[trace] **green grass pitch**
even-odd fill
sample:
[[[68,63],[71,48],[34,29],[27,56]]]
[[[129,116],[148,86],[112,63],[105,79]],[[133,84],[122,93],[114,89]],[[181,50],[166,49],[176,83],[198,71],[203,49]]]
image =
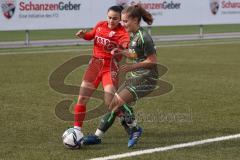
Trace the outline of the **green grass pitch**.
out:
[[[91,54],[90,46],[37,47],[31,48],[7,49],[0,49],[0,160],[31,159],[60,160],[71,159],[86,159],[144,149],[159,147],[216,137],[240,133],[240,109],[239,105],[240,99],[240,40],[238,39],[228,40],[193,41],[185,42],[166,42],[157,44],[158,62],[168,68],[168,72],[160,78],[170,83],[175,87],[172,91],[162,96],[140,100],[136,105],[135,110],[138,116],[139,124],[143,127],[144,131],[142,136],[136,148],[132,149],[127,148],[127,136],[117,120],[113,127],[106,133],[102,144],[94,146],[85,146],[79,150],[71,150],[65,149],[62,143],[61,136],[65,129],[73,123],[65,121],[58,118],[55,114],[55,107],[58,102],[65,99],[74,99],[74,96],[59,93],[50,88],[48,80],[51,73],[62,64],[72,58],[84,54]],[[202,160],[224,160],[228,159],[235,160],[239,159],[240,149],[238,139],[220,142],[187,148],[174,150],[135,157],[125,159],[134,159],[191,160],[195,159]],[[66,78],[65,83],[79,86],[84,68],[77,68]],[[98,124],[99,118],[85,122],[84,127],[84,134],[94,132]],[[92,99],[88,105],[88,109],[94,108],[101,100]],[[178,117],[182,114],[182,118]]]

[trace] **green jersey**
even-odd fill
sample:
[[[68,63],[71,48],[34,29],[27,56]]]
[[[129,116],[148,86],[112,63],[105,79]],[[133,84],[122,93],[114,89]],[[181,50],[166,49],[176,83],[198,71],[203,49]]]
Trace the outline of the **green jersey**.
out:
[[[156,49],[153,41],[151,37],[146,30],[144,30],[141,26],[136,33],[131,35],[131,40],[129,48],[129,53],[131,54],[135,54],[135,58],[136,57],[134,60],[136,64],[137,63],[144,61],[147,57],[152,54],[156,54]],[[158,77],[157,65],[149,69],[144,68],[140,68],[136,70],[132,71],[132,76],[144,76],[142,75],[150,76],[156,78]]]

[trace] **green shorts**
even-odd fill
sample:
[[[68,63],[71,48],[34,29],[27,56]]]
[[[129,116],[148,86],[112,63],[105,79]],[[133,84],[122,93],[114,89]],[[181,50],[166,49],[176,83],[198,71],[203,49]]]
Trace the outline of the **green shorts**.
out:
[[[128,89],[133,96],[134,97],[134,101],[138,100],[140,98],[144,97],[152,92],[156,87],[157,83],[157,79],[149,76],[140,76],[138,77],[132,77],[128,79],[119,87],[119,91],[123,90],[124,88]]]

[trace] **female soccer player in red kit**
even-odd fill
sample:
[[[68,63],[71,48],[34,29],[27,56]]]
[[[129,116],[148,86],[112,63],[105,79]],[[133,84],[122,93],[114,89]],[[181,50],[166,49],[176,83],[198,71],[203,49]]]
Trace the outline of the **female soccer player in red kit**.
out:
[[[135,62],[131,64],[125,64],[120,67],[120,71],[125,73],[129,72],[131,73],[125,81],[118,89],[109,106],[112,114],[118,111],[121,106],[125,106],[127,111],[129,108],[129,114],[125,114],[123,117],[126,123],[129,127],[129,131],[128,147],[134,147],[137,143],[142,133],[142,128],[138,124],[135,118],[134,113],[126,104],[131,104],[129,103],[135,102],[139,99],[144,97],[154,91],[157,86],[157,83],[159,75],[157,65],[157,54],[155,46],[153,41],[151,37],[145,29],[140,26],[142,18],[150,26],[153,22],[153,18],[151,14],[143,8],[139,2],[138,4],[131,6],[127,7],[122,11],[121,15],[122,24],[131,35],[131,42],[130,42],[127,50],[116,49],[112,50],[112,54],[122,54],[131,59]],[[89,141],[91,140],[92,144],[99,144],[100,137],[95,132],[95,136],[88,136]]]
[[[98,86],[101,81],[104,89],[104,99],[106,106],[110,106],[109,105],[112,99],[117,88],[117,78],[116,73],[118,73],[118,59],[114,58],[112,54],[111,55],[111,50],[115,48],[127,48],[130,40],[129,35],[121,24],[120,25],[122,6],[113,6],[108,9],[107,16],[107,21],[102,21],[98,23],[91,31],[79,30],[75,35],[86,40],[94,40],[93,54],[88,66],[83,77],[81,85],[78,99],[77,103],[74,108],[74,128],[81,130],[85,116],[86,110],[86,105],[89,99]]]

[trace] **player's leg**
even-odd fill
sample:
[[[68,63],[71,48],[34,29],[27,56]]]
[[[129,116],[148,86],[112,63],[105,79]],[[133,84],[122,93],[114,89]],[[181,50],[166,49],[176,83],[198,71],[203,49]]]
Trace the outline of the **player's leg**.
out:
[[[112,112],[107,112],[103,117],[100,122],[100,124],[95,133],[96,136],[100,138],[102,138],[103,134],[111,127],[114,122],[116,117],[116,113]],[[116,91],[115,87],[111,84],[104,85],[105,81],[103,79],[104,91],[104,95],[105,105],[108,107],[111,102],[111,101],[114,96],[114,94]]]
[[[100,122],[100,124],[95,134],[96,135],[100,138],[101,138],[106,131],[111,127],[114,122],[116,117],[119,117],[121,121],[122,126],[123,126],[127,133],[129,133],[129,128],[125,121],[125,118],[123,117],[131,117],[132,113],[132,109],[128,109],[131,108],[127,105],[123,105],[115,112],[109,112],[104,115]],[[114,64],[110,66],[114,66],[116,67],[111,67],[111,71],[107,70],[108,71],[104,73],[102,77],[102,81],[104,88],[104,97],[106,106],[108,107],[112,101],[113,98],[116,92],[117,84],[118,86],[118,81],[116,71],[117,70],[116,63],[112,63]]]
[[[132,110],[126,105],[124,105],[124,104],[133,102],[135,99],[134,93],[132,93],[129,89],[125,88],[120,91],[121,92],[116,93],[112,101],[112,102],[109,107],[115,112],[118,110],[119,106],[124,106],[125,108],[125,110],[127,110],[129,114],[125,114],[123,118],[125,122],[129,128],[130,132],[128,144],[128,147],[131,147],[135,145],[140,137],[142,133],[142,128],[138,126],[137,122],[134,115],[133,110]]]
[[[101,143],[101,140],[104,135],[110,127],[111,127],[115,120],[117,116],[120,117],[121,124],[124,128],[128,135],[130,135],[131,131],[130,127],[128,125],[132,123],[126,120],[132,119],[134,119],[129,117],[134,117],[133,111],[127,111],[122,105],[119,110],[120,111],[114,112],[108,112],[103,116],[97,129],[94,135],[89,135],[85,137],[84,138],[84,144],[87,145],[97,144]]]
[[[129,135],[130,135],[131,130],[128,124],[130,122],[127,120],[131,119],[135,119],[135,117],[133,109],[130,105],[126,104],[122,105],[119,109],[121,111],[119,115],[117,116],[120,118],[120,122],[121,124],[124,128],[128,136]]]
[[[93,144],[97,144],[101,143],[101,139],[104,134],[112,125],[115,120],[116,117],[116,113],[114,112],[107,112],[102,118],[100,122],[100,124],[95,133],[95,135],[89,135],[85,137],[84,138],[84,144],[88,144],[86,145]],[[108,68],[102,76],[102,82],[104,90],[104,97],[105,105],[108,107],[111,102],[111,101],[114,96],[114,94],[116,91],[115,87],[117,82],[116,83],[116,79],[113,79],[109,70],[109,66]]]
[[[112,101],[112,102],[109,107],[110,107],[111,110],[117,112],[119,109],[119,106],[124,108],[124,111],[123,118],[125,122],[131,130],[137,130],[138,127],[137,122],[135,119],[135,116],[132,108],[128,105],[126,105],[134,101],[135,101],[134,95],[126,88],[125,88],[119,92],[115,94],[115,96]],[[116,109],[117,107],[118,109]]]
[[[147,77],[142,76],[138,77],[135,77],[127,80],[126,83],[126,87],[123,91],[118,93],[119,97],[123,99],[123,101],[126,101],[125,97],[130,96],[126,94],[127,93],[127,91],[133,96],[133,101],[137,101],[140,98],[144,97],[150,93],[155,89],[157,82],[156,84],[156,79],[151,78],[153,77]],[[134,116],[133,118],[129,120],[127,118],[126,121],[129,122],[128,124],[131,129],[130,132],[131,132],[129,138],[128,143],[128,147],[132,147],[136,144],[138,140],[141,136],[142,132],[142,128],[138,126],[137,122],[136,121]]]
[[[124,119],[126,123],[130,129],[129,141],[128,142],[128,147],[132,147],[136,144],[142,133],[142,128],[138,126],[138,125],[133,112],[128,108],[129,107],[124,105],[125,108],[126,106],[126,110],[129,110],[129,112],[128,116],[125,116]],[[130,103],[136,100],[137,99],[137,95],[134,90],[135,89],[130,89],[127,85],[126,88],[122,89],[121,91],[116,94],[115,95],[111,104],[110,107],[113,111],[120,106],[121,106],[126,103]]]
[[[84,140],[84,144],[97,144],[101,143],[101,139],[102,137],[109,128],[111,127],[115,120],[117,116],[120,117],[121,117],[121,123],[122,125],[125,129],[128,134],[129,132],[129,128],[126,122],[125,123],[124,115],[126,114],[130,115],[128,113],[128,111],[130,111],[125,109],[127,108],[122,106],[117,112],[108,112],[103,116],[97,129],[94,135],[90,135],[85,137]],[[117,84],[117,80],[113,78],[110,72],[105,72],[102,77],[102,81],[104,88],[104,97],[105,103],[107,107],[109,106],[114,96],[114,94],[116,91],[115,87]],[[125,117],[130,117],[126,115]]]
[[[74,127],[79,129],[82,128],[82,127],[86,112],[86,105],[93,92],[94,92],[96,88],[95,87],[93,84],[85,81],[83,81],[81,85],[79,94],[77,103],[76,104],[74,108]]]
[[[74,108],[74,127],[79,129],[83,128],[82,127],[86,112],[86,105],[89,99],[92,95],[95,90],[99,84],[101,80],[101,77],[98,75],[101,73],[102,67],[102,62],[96,59],[91,58],[89,65],[85,72],[82,83],[80,87],[79,95],[77,103]]]

